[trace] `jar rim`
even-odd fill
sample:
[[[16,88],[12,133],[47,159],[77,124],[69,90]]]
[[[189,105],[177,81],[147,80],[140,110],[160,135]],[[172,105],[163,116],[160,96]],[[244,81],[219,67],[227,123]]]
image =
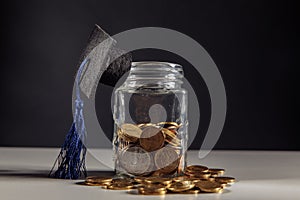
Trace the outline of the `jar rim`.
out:
[[[131,65],[132,66],[131,70],[147,71],[150,70],[159,69],[165,71],[171,71],[176,72],[182,74],[183,72],[182,66],[178,64],[169,62],[155,61],[135,61],[137,62],[132,62]]]

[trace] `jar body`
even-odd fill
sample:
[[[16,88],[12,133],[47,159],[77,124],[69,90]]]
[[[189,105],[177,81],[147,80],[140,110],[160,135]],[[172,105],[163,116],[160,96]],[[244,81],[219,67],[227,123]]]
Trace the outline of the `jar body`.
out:
[[[155,62],[135,62],[133,65],[129,75],[124,84],[117,89],[114,94],[114,136],[113,141],[115,170],[118,175],[141,176],[153,175],[156,176],[175,176],[183,173],[186,165],[186,156],[188,133],[187,106],[187,91],[181,87],[182,70],[181,66],[169,63]]]

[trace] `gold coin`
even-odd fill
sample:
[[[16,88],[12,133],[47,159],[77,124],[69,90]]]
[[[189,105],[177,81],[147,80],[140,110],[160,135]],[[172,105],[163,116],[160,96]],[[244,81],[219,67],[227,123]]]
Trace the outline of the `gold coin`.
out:
[[[103,186],[107,185],[111,183],[112,179],[111,177],[106,177],[94,176],[91,176],[87,177],[84,183],[85,185],[92,186]]]
[[[210,168],[209,167],[208,172],[210,172],[212,176],[222,176],[225,172],[225,170],[223,169],[214,168]]]
[[[109,182],[107,183],[95,183],[83,181],[84,182],[75,183],[79,185],[94,186],[106,186],[104,185],[109,184]]]
[[[156,124],[150,123],[144,123],[146,124],[142,124],[136,125],[140,128],[143,129],[150,126],[153,127],[157,127]]]
[[[160,191],[145,190],[138,190],[138,193],[144,195],[163,195],[167,193],[167,191],[166,190]]]
[[[221,183],[227,183],[225,184],[234,183],[235,182],[235,178],[231,177],[215,177],[215,181]]]
[[[131,137],[134,137],[139,138],[142,132],[142,131],[138,126],[133,124],[125,123],[126,124],[122,124],[121,127],[122,132],[127,135]]]
[[[165,136],[165,141],[166,141],[170,144],[174,146],[178,146],[180,145],[180,141],[177,137],[175,133],[165,128],[163,128],[162,131],[165,135],[166,137]]]
[[[180,144],[181,143],[176,141],[170,140],[166,140],[166,142],[170,143],[168,144],[176,148],[177,146],[180,150],[181,147]]]
[[[166,191],[154,192],[140,191],[139,190],[139,194],[146,195],[165,195],[166,193]]]
[[[188,176],[176,176],[178,177],[174,177],[173,180],[175,182],[191,181],[190,177]]]
[[[140,187],[138,187],[138,191],[140,194],[151,195],[161,195],[166,193],[166,185],[160,184],[147,184],[145,185],[144,185]]]
[[[130,142],[137,142],[138,140],[138,138],[132,137],[130,137],[123,133],[123,131],[119,128],[118,127],[117,132],[118,138],[120,139],[119,143],[120,141],[119,148],[121,149],[129,145]]]
[[[209,181],[205,180],[202,180],[198,182],[195,182],[195,186],[199,188],[201,191],[205,192],[214,193],[218,193],[222,191],[223,189],[222,185],[220,183],[216,182]]]
[[[177,138],[176,134],[173,132],[165,128],[162,128],[163,133],[168,137],[173,138],[171,139],[176,138]]]
[[[144,181],[146,178],[147,177],[136,176],[138,177],[134,177],[134,181],[138,183],[144,183]]]
[[[178,131],[175,129],[172,130],[172,129],[169,130],[172,132],[177,136],[178,135]]]
[[[161,125],[165,127],[173,126],[178,127],[179,125],[175,122],[160,122],[156,124]]]
[[[167,193],[167,191],[166,190],[156,191],[150,190],[138,189],[139,194],[146,195],[163,195]]]
[[[172,137],[166,137],[166,141],[171,144],[172,143],[178,145],[180,145],[181,140],[176,137],[170,138]]]
[[[93,183],[85,182],[86,185],[91,186],[105,186],[110,185],[110,182],[104,183]]]
[[[171,126],[167,127],[169,130],[177,130],[178,128],[178,126]]]
[[[155,184],[160,183],[166,185],[170,184],[172,181],[173,180],[169,178],[155,177],[150,177],[148,178],[147,178],[143,181],[146,183],[151,184]]]
[[[197,178],[202,179],[207,179],[209,178],[211,174],[208,172],[197,172],[185,171],[184,174],[188,176]]]
[[[136,125],[140,128],[144,126],[146,124],[142,123],[140,124]]]
[[[171,173],[177,169],[178,167],[180,158],[174,149],[170,147],[164,147],[160,149],[155,153],[154,160],[156,167],[163,173]]]
[[[230,187],[231,185],[224,182],[217,182],[221,184],[222,188]]]
[[[207,178],[208,181],[215,181],[215,177],[214,177],[210,176],[212,177]]]
[[[173,179],[174,182],[183,182],[187,181],[196,182],[202,180],[199,178],[197,178],[184,175],[185,176],[181,176],[175,177]]]
[[[132,185],[126,184],[110,184],[112,185],[108,185],[106,188],[106,189],[113,190],[126,190],[133,189],[134,187],[134,185],[130,184]]]
[[[191,166],[187,166],[186,169],[187,171],[198,172],[207,172],[208,171],[208,167],[200,165],[189,165]]]
[[[184,182],[175,182],[170,185],[167,189],[174,192],[179,192],[186,191],[194,187],[196,185],[192,182],[190,181],[186,181]]]
[[[126,124],[122,124],[120,128],[118,128],[117,133],[117,134],[119,137],[121,139],[126,142],[133,142],[133,143],[137,142],[139,138],[142,131],[139,127],[133,124],[128,124],[128,123]]]
[[[163,133],[160,128],[149,126],[143,130],[140,139],[140,144],[142,148],[149,152],[154,151],[159,149],[164,145],[165,137]]]
[[[164,175],[164,173],[162,171],[158,170],[157,170],[152,173],[154,174],[151,174],[151,176],[156,177],[163,177]]]
[[[92,176],[90,176],[86,178],[85,181],[85,182],[92,183],[98,183],[111,182],[112,180],[112,178],[110,177]]]
[[[166,190],[167,186],[163,184],[157,183],[159,184],[148,184],[142,185],[137,188],[140,190],[146,190],[150,191],[148,190],[157,191],[161,191]]]
[[[122,150],[121,154],[120,152],[119,160],[121,165],[129,174],[138,175],[142,175],[148,173],[149,173],[148,170],[151,165],[151,157],[149,153],[148,153],[143,149],[139,147],[135,146],[136,147],[128,147]]]
[[[182,194],[197,194],[201,192],[201,190],[199,189],[193,188],[195,189],[191,189],[184,191],[178,193]]]
[[[116,178],[118,179],[113,179],[111,182],[111,184],[119,184],[121,185],[124,184],[122,185],[127,184],[131,184],[132,185],[133,180],[128,178]]]
[[[190,180],[194,183],[198,182],[202,180],[201,178],[193,177],[189,177]]]

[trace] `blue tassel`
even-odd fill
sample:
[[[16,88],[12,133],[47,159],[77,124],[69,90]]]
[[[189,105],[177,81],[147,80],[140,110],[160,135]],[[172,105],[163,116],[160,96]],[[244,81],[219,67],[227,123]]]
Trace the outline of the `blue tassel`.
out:
[[[76,93],[75,108],[74,119],[71,128],[66,136],[65,140],[61,148],[61,150],[54,164],[54,165],[49,174],[50,177],[58,178],[63,179],[79,179],[82,175],[87,176],[87,173],[85,165],[85,157],[87,149],[83,142],[86,136],[86,132],[85,127],[83,113],[83,102],[80,96],[79,81],[84,67],[88,60],[84,60],[80,66],[77,74],[76,81]],[[58,164],[58,168],[54,173],[55,164]]]

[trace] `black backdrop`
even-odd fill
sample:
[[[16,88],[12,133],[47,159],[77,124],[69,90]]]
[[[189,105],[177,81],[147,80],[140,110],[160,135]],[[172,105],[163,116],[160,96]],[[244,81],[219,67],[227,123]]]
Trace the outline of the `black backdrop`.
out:
[[[292,1],[255,1],[249,0],[219,1],[215,0],[203,1],[117,1],[83,0],[21,1],[11,0],[1,5],[1,55],[1,105],[1,119],[0,146],[60,146],[72,122],[71,105],[71,97],[74,77],[79,56],[95,23],[99,25],[112,35],[128,29],[147,26],[155,26],[169,28],[185,33],[200,43],[209,53],[219,68],[225,84],[228,101],[228,109],[226,123],[215,149],[271,149],[300,150],[300,142],[298,138],[296,115],[297,100],[296,77],[296,56],[299,52],[299,33],[296,21],[297,14],[296,4]],[[177,62],[190,69],[188,62],[173,54],[156,50],[141,50],[134,53],[134,60],[163,60]],[[106,104],[110,103],[110,99],[100,97],[110,92],[100,85],[97,94],[97,112],[107,113],[107,117],[99,118],[105,129],[107,134],[111,136],[111,115]],[[209,118],[209,99],[205,85],[201,79],[201,85],[196,90],[201,99],[200,105],[205,117]],[[202,117],[201,130],[190,148],[199,148],[209,121]],[[191,70],[185,73],[190,82],[200,80],[201,76],[194,76]]]

